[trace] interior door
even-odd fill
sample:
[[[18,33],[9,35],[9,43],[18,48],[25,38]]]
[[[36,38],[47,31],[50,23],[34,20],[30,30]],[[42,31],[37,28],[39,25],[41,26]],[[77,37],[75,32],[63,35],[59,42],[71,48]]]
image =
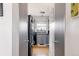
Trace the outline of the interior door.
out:
[[[32,20],[33,20],[31,15],[28,15],[28,56],[32,56]]]
[[[19,56],[28,56],[28,25],[27,12],[27,4],[25,3],[20,3],[19,6],[19,18],[20,16],[19,21]]]
[[[55,56],[64,56],[64,41],[65,27],[65,12],[66,8],[65,10],[66,6],[65,8],[65,3],[56,3],[55,6],[55,38],[54,45],[55,49],[54,47],[55,51]]]

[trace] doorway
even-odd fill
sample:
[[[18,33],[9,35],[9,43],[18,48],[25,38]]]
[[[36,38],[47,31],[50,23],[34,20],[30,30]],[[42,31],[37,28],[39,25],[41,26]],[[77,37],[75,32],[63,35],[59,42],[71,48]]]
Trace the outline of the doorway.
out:
[[[33,16],[29,15],[28,18],[28,24],[29,22],[28,27],[28,39],[29,41],[28,48],[29,46],[28,51],[29,49],[28,54],[30,56],[40,56],[38,55],[47,56],[49,55],[49,16]]]
[[[65,49],[64,43],[65,39],[64,41],[65,36],[64,38],[65,30],[65,9],[66,11],[65,6],[65,4],[63,3],[58,3],[56,4],[55,2],[54,6],[55,4],[54,9],[55,9],[54,12],[50,13],[54,15],[51,15],[51,18],[48,16],[43,15],[39,16],[36,15],[36,16],[32,14],[30,16],[29,14],[27,19],[27,6],[26,5],[28,4],[20,4],[19,7],[20,20],[20,24],[19,39],[19,55],[22,56],[39,56],[37,55],[45,56],[43,55],[48,56],[50,52],[51,57],[52,56],[64,56],[65,52],[65,51],[64,47]],[[42,52],[42,51],[46,54],[40,53],[38,52]],[[52,21],[49,21],[49,17],[51,20]],[[38,4],[35,4],[36,7]],[[38,11],[40,9],[39,7]],[[43,11],[42,13],[44,13]],[[54,14],[55,12],[55,16]]]

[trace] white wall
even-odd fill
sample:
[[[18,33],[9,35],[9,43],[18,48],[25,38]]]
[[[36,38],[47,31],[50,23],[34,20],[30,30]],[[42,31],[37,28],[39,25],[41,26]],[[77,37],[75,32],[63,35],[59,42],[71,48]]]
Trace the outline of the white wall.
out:
[[[12,4],[10,4],[4,3],[3,8],[3,17],[0,17],[0,56],[11,56],[12,54]]]
[[[19,4],[17,3],[13,3],[12,6],[12,55],[15,56],[19,56]]]
[[[41,11],[45,11],[46,12],[45,15],[49,15],[51,12],[54,6],[54,4],[52,3],[28,3],[28,14],[33,15],[42,15],[40,13]]]
[[[55,35],[54,37],[55,27],[55,19],[54,12],[54,8],[55,8],[53,4],[53,10],[52,10],[50,15],[49,18],[49,32],[50,30],[49,35],[49,55],[51,56],[55,56],[55,51],[54,53],[55,49],[54,51],[55,48],[54,45]]]
[[[70,4],[66,4],[66,28],[65,41],[65,55],[70,56],[79,56],[79,17],[71,18],[71,13],[70,15],[71,11],[70,8],[71,10],[71,5]]]
[[[55,55],[54,52],[55,54],[54,49],[54,41],[55,37],[54,36],[55,26],[55,22],[50,22],[49,27],[50,32],[49,35],[49,54],[50,56],[54,56]]]

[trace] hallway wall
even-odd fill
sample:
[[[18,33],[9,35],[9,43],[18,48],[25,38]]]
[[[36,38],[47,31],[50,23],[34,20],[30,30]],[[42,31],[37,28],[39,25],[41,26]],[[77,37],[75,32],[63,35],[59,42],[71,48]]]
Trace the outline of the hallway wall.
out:
[[[70,15],[71,11],[70,8],[71,10],[71,5],[67,3],[66,6],[66,27],[65,40],[65,55],[68,56],[79,56],[79,16],[77,17],[71,18],[71,13]]]
[[[12,4],[8,3],[4,3],[3,6],[3,15],[4,16],[0,17],[0,56],[11,56],[12,54]]]
[[[12,6],[12,55],[15,56],[19,56],[19,4],[17,3],[13,3]]]
[[[37,16],[42,14],[39,12],[44,11],[45,13],[45,15],[49,15],[52,11],[52,10],[54,7],[54,3],[28,3],[28,14],[34,15],[38,15]]]

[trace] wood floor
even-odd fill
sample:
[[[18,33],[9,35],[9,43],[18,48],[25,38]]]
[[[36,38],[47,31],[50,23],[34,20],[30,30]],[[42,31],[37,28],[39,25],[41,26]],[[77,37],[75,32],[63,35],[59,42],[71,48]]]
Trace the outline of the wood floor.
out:
[[[48,46],[44,45],[33,45],[32,48],[32,56],[48,56],[49,53]]]

